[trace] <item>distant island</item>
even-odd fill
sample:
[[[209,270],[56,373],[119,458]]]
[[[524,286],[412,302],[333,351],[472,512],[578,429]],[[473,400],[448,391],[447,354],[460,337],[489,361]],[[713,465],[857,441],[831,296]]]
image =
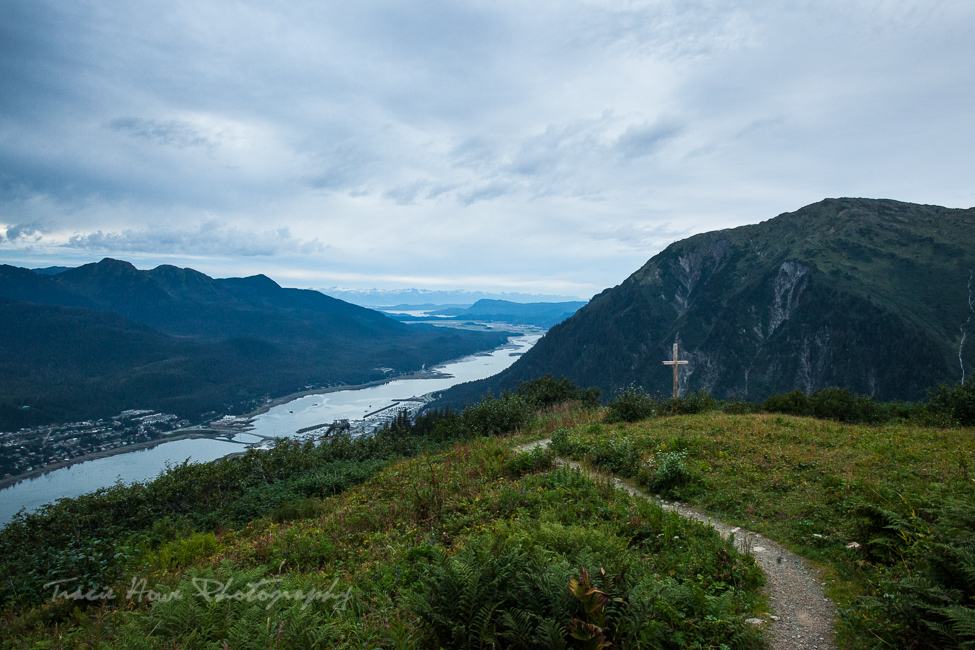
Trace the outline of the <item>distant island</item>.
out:
[[[378,289],[345,289],[337,287],[319,289],[326,295],[357,305],[378,308],[387,308],[405,305],[412,307],[417,306],[443,307],[458,306],[469,306],[480,300],[500,300],[522,304],[544,302],[564,302],[579,301],[578,297],[572,296],[545,294],[532,294],[516,292],[507,292],[496,293],[480,291],[455,290],[399,289],[386,290]]]
[[[413,322],[422,321],[440,322],[470,320],[499,322],[515,325],[525,325],[548,329],[570,317],[587,303],[581,301],[520,303],[503,300],[482,299],[471,305],[438,306],[434,305],[402,305],[379,309],[397,320]]]

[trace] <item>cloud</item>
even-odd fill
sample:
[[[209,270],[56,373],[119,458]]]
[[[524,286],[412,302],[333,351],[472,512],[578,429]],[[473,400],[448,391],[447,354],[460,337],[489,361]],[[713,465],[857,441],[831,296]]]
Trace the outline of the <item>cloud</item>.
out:
[[[641,224],[637,223],[623,224],[601,229],[592,229],[587,232],[588,236],[595,240],[613,241],[621,244],[628,248],[642,251],[655,248],[659,249],[674,241],[685,238],[693,232],[691,228],[675,228],[667,223],[657,223],[651,222]]]
[[[117,131],[158,144],[175,147],[179,149],[190,147],[199,147],[207,149],[211,149],[217,145],[217,141],[208,136],[188,122],[181,120],[167,120],[163,121],[129,117],[113,119],[108,125],[111,129]]]
[[[51,0],[8,0],[0,4],[0,215],[4,251],[44,244],[68,253],[192,255],[266,264],[294,274],[325,247],[365,278],[371,265],[385,267],[373,277],[449,277],[456,265],[458,277],[532,277],[538,281],[615,284],[674,236],[754,222],[829,196],[873,196],[957,206],[971,205],[975,131],[969,127],[975,94],[975,44],[969,34],[975,7],[969,0],[831,0],[801,4],[758,0],[540,0],[526,13],[523,3],[380,0],[341,3],[229,0],[74,3]]]
[[[649,155],[655,152],[661,144],[679,134],[683,129],[682,125],[674,121],[662,120],[652,124],[645,122],[641,125],[630,125],[619,137],[614,146],[624,158],[631,159]]]
[[[154,228],[104,233],[100,231],[83,235],[74,235],[64,244],[66,248],[115,253],[161,254],[194,256],[198,255],[228,257],[238,256],[247,257],[292,254],[306,255],[323,253],[329,248],[317,240],[303,241],[293,238],[288,227],[260,232],[238,228],[214,220],[201,223],[196,230],[179,230],[171,228]]]
[[[38,223],[22,223],[6,227],[6,238],[12,243],[25,243],[33,241],[39,241],[46,230]]]
[[[416,198],[429,189],[428,184],[422,181],[418,181],[405,185],[391,188],[383,194],[384,197],[393,201],[398,205],[402,206],[415,204]]]
[[[493,182],[468,189],[459,195],[462,204],[468,206],[480,201],[488,201],[508,195],[514,189],[512,185],[501,182]]]

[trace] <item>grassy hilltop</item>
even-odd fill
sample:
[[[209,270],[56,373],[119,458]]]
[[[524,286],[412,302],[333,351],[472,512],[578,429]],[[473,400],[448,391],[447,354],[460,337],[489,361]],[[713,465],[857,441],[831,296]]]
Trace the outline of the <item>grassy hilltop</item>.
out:
[[[96,648],[439,647],[702,647],[766,647],[761,630],[747,619],[767,617],[756,563],[710,529],[615,489],[607,482],[552,463],[558,453],[777,540],[820,567],[839,610],[838,629],[841,647],[965,648],[975,640],[975,555],[975,475],[970,464],[975,448],[975,428],[938,428],[904,420],[882,425],[859,425],[772,413],[742,413],[742,407],[701,400],[703,413],[668,415],[678,404],[663,404],[643,420],[621,421],[619,403],[606,410],[592,406],[593,394],[545,378],[522,387],[522,394],[488,398],[458,414],[429,414],[413,425],[403,419],[373,438],[303,445],[283,444],[271,452],[170,469],[155,482],[60,502],[35,515],[20,516],[0,534],[4,607],[4,647]],[[551,450],[519,453],[517,446],[543,437],[552,439]],[[53,580],[66,580],[62,591],[92,598],[51,600]]]

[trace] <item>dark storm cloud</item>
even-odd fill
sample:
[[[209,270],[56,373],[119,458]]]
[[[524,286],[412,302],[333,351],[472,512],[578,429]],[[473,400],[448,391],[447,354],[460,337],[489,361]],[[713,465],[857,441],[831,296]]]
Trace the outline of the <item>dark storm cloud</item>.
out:
[[[43,234],[44,230],[40,225],[36,224],[17,224],[6,229],[6,238],[13,242],[20,240],[30,240],[37,239],[39,235]]]

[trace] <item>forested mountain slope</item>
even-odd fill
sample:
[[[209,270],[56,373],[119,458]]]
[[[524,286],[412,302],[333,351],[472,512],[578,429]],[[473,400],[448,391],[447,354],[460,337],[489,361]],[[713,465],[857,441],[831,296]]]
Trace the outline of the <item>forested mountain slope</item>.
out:
[[[499,377],[453,389],[446,397],[456,402],[485,392],[516,388],[518,381],[549,373],[601,388],[609,395],[633,382],[659,394],[669,392],[672,370],[662,364],[678,341],[681,358],[691,361],[681,373],[681,391],[707,390],[719,398],[756,400],[774,393],[837,386],[884,399],[916,399],[938,382],[954,382],[975,372],[975,311],[972,300],[975,289],[975,211],[881,200],[831,198],[757,224],[696,235],[668,246],[618,286],[600,293],[571,318],[555,327],[528,353]]]
[[[265,276],[216,280],[194,270],[165,266],[142,272],[127,262],[108,259],[55,274],[41,274],[25,269],[0,264],[0,430],[50,422],[108,416],[124,408],[154,408],[196,419],[208,411],[240,411],[267,395],[278,396],[310,386],[363,382],[405,372],[502,344],[505,333],[472,332],[401,324],[377,312],[343,302],[314,291],[283,288]]]

